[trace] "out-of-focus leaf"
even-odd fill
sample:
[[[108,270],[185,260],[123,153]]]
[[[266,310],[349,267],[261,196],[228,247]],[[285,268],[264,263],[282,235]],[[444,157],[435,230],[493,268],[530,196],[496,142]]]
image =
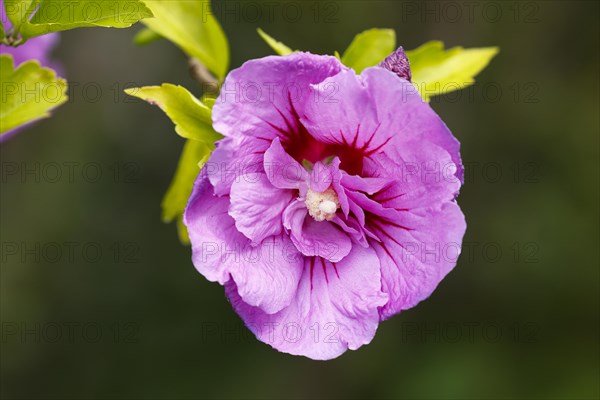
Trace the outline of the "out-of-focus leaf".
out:
[[[12,56],[3,54],[0,58],[0,80],[1,84],[0,97],[0,134],[29,122],[50,116],[50,111],[67,101],[67,84],[65,80],[56,76],[55,71],[49,68],[42,68],[38,62],[33,60],[24,62],[15,70]]]
[[[152,16],[150,9],[140,0],[79,0],[75,1],[69,0],[5,0],[5,4],[7,15],[13,25],[15,32],[19,32],[25,39],[49,33],[83,27],[109,27],[122,28],[129,27],[140,20]]]
[[[354,69],[357,73],[361,73],[367,67],[375,66],[396,49],[396,38],[394,30],[388,29],[371,29],[361,33],[356,36],[342,56],[341,60],[343,64]]]
[[[212,146],[214,142],[223,137],[212,128],[211,109],[200,101],[184,88],[180,86],[165,83],[160,86],[153,86],[137,88],[133,88],[125,90],[127,94],[144,100],[161,108],[174,123],[176,132],[181,136],[187,139],[192,139],[203,143],[208,146]]]
[[[180,240],[185,244],[189,244],[189,240],[186,229],[182,222],[182,216],[192,191],[194,182],[202,166],[208,159],[212,150],[212,147],[207,146],[201,142],[193,140],[188,140],[185,144],[178,166],[171,184],[162,201],[162,218],[164,222],[170,222],[177,219],[177,224]]]
[[[257,30],[262,39],[279,55],[283,56],[288,55],[293,53],[294,51],[283,43],[276,40],[272,37],[263,31],[262,29],[258,28]]]
[[[133,41],[135,45],[140,46],[144,46],[158,40],[163,39],[163,37],[149,28],[144,28],[138,32],[134,37]]]
[[[151,0],[146,3],[156,17],[142,21],[152,30],[176,44],[189,56],[200,60],[221,82],[224,78],[229,66],[229,47],[227,39],[220,25],[212,13],[209,0]]]
[[[431,41],[413,50],[406,52],[411,68],[413,84],[418,88],[423,98],[427,100],[432,96],[459,90],[474,83],[474,77],[486,67],[491,60],[499,51],[498,47],[475,48],[465,49],[459,46],[444,51],[444,44],[439,41]]]

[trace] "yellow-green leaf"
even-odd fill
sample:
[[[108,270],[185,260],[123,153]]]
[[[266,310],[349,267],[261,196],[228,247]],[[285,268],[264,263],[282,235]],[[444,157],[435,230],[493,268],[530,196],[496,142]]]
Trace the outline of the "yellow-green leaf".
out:
[[[203,143],[207,146],[212,146],[216,140],[223,137],[212,128],[211,109],[195,97],[183,87],[166,83],[161,86],[151,86],[138,88],[134,88],[125,90],[127,94],[144,100],[161,108],[174,123],[176,132],[184,138],[199,141]]]
[[[75,1],[69,0],[5,0],[6,13],[13,25],[14,31],[13,35],[20,33],[25,39],[49,33],[83,27],[109,27],[122,28],[129,27],[140,20],[152,16],[151,10],[140,0],[79,0]]]
[[[162,201],[162,218],[164,222],[170,222],[177,219],[177,224],[180,240],[185,244],[189,244],[189,240],[186,229],[182,222],[182,216],[192,191],[194,182],[201,168],[210,155],[212,148],[198,141],[188,140],[185,144],[178,166],[171,184]]]
[[[6,15],[11,23],[14,30],[18,32],[22,23],[27,21],[27,16],[31,15],[35,8],[34,0],[4,0],[4,3]]]
[[[187,232],[181,218],[200,168],[206,161],[214,148],[214,142],[223,137],[212,128],[211,109],[214,103],[213,98],[206,104],[197,99],[183,87],[170,84],[164,84],[160,86],[155,86],[129,89],[125,92],[132,96],[140,98],[160,107],[174,123],[176,132],[181,136],[187,139],[174,177],[162,203],[162,221],[169,222],[177,219],[177,227],[181,241],[185,244],[189,243]]]
[[[263,31],[262,29],[258,28],[257,30],[262,39],[278,54],[282,56],[288,55],[293,53],[294,51],[283,43],[276,40],[272,37]]]
[[[29,122],[50,116],[50,111],[67,101],[67,84],[65,80],[56,76],[55,70],[41,67],[37,61],[33,60],[23,63],[15,70],[12,56],[3,54],[0,58],[0,81],[1,85],[0,96],[0,134]]]
[[[491,60],[499,51],[498,47],[475,48],[465,49],[459,46],[444,51],[444,44],[439,41],[431,41],[413,50],[406,52],[411,68],[413,84],[418,88],[423,98],[427,100],[432,96],[443,94],[464,88],[474,83],[474,77],[486,67]]]
[[[390,29],[371,29],[361,33],[356,36],[342,56],[341,60],[343,64],[354,69],[357,73],[361,73],[367,67],[375,66],[396,49],[396,39],[395,32]]]
[[[209,0],[151,0],[146,3],[156,18],[145,19],[143,23],[160,35],[171,41],[183,50],[188,56],[200,60],[221,82],[224,78],[229,66],[229,46],[225,35],[221,27],[211,11]]]

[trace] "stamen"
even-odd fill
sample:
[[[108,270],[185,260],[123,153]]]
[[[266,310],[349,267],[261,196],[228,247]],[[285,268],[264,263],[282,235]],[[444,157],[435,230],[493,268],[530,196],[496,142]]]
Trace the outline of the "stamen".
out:
[[[310,189],[307,191],[305,203],[309,213],[316,221],[332,220],[340,206],[336,192],[331,187],[323,192],[315,192]]]
[[[320,211],[326,214],[332,214],[336,212],[337,208],[337,206],[335,202],[328,200],[326,200],[321,203],[320,202],[319,209]]]

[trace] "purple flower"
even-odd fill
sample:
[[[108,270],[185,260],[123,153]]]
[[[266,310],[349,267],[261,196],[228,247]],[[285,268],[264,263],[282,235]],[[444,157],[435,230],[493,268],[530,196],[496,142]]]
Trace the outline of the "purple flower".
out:
[[[55,70],[60,76],[62,73],[62,67],[57,63],[50,59],[50,55],[52,51],[58,43],[60,38],[58,33],[53,33],[29,39],[23,44],[17,47],[7,46],[0,43],[0,54],[10,54],[13,58],[15,68],[19,66],[20,64],[29,60],[37,60],[43,66],[51,68]],[[4,0],[0,0],[0,16],[5,33],[8,33],[12,26],[4,10]],[[7,140],[19,131],[23,129],[26,125],[8,131],[0,136],[0,142]]]
[[[298,53],[283,57],[268,57],[248,62],[228,75],[213,110],[214,129],[224,135],[197,179],[184,216],[192,244],[194,266],[208,279],[223,284],[231,304],[257,338],[281,351],[317,359],[331,359],[370,342],[380,322],[426,299],[456,263],[466,225],[455,199],[463,180],[458,141],[410,83],[381,66],[366,69],[360,76],[333,57]]]

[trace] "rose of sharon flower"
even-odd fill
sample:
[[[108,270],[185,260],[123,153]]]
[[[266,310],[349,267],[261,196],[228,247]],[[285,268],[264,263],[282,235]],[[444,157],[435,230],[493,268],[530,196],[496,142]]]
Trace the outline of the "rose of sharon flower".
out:
[[[209,280],[221,283],[234,309],[258,339],[281,351],[317,359],[330,359],[371,342],[380,322],[426,299],[449,271],[454,267],[466,226],[463,214],[455,201],[462,179],[458,141],[416,90],[402,75],[379,66],[366,69],[359,75],[341,64],[335,57],[296,53],[283,57],[273,56],[248,62],[228,75],[213,109],[214,128],[223,135],[197,179],[184,216],[192,244],[194,266]]]
[[[50,58],[50,54],[57,45],[59,41],[60,37],[58,33],[52,33],[29,39],[23,44],[17,47],[7,46],[0,43],[0,54],[8,54],[12,56],[15,67],[17,67],[24,62],[31,60],[37,60],[42,66],[52,68],[60,75],[62,70],[61,66]],[[0,0],[0,18],[5,32],[9,31],[12,25],[4,10],[4,1]],[[16,132],[25,127],[23,126],[9,130],[0,136],[0,142],[4,141],[13,136]]]

